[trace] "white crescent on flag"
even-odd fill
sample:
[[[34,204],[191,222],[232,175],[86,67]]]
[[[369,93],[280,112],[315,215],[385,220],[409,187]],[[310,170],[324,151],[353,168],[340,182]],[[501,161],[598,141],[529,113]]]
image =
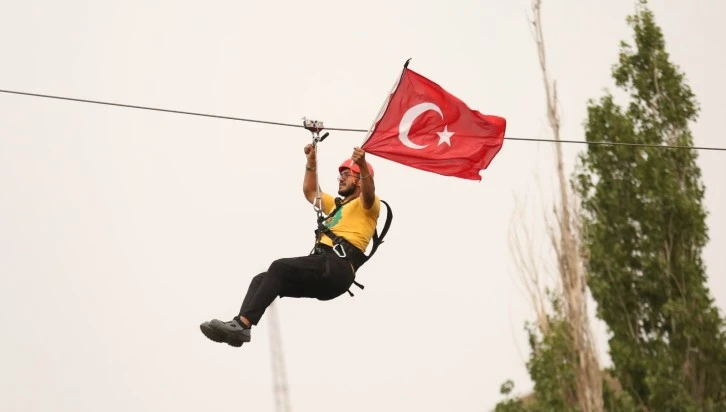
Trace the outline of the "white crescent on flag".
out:
[[[443,119],[443,114],[438,106],[429,102],[425,102],[413,106],[405,112],[401,119],[399,126],[399,139],[401,143],[410,148],[419,150],[429,146],[427,145],[419,145],[411,141],[408,136],[410,129],[416,118],[427,111],[432,110],[436,111]]]

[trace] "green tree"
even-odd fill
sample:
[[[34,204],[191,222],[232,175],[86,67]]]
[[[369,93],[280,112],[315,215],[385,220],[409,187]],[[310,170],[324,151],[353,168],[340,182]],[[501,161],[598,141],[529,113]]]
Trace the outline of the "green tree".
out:
[[[558,298],[550,293],[550,299],[554,304],[553,313],[548,315],[545,328],[535,323],[530,323],[526,325],[531,353],[526,365],[531,378],[534,383],[533,393],[526,397],[522,398],[514,396],[514,384],[510,381],[505,382],[499,391],[507,398],[496,405],[495,412],[545,412],[549,411],[568,412],[576,412],[582,410],[577,407],[578,403],[576,379],[576,365],[578,361],[576,352],[572,350],[572,333],[570,324],[566,320]]]
[[[529,342],[532,353],[527,363],[527,368],[534,385],[534,395],[530,402],[526,404],[527,411],[536,412],[556,411],[567,412],[583,411],[579,407],[576,380],[576,374],[578,359],[577,354],[572,348],[572,327],[562,314],[562,310],[556,298],[551,298],[555,303],[554,314],[549,316],[549,327],[545,333],[538,333],[538,328],[528,325]]]
[[[612,334],[609,344],[613,367],[611,372],[622,387],[622,396],[606,389],[606,407],[634,403],[644,411],[707,411],[726,410],[726,334],[724,324],[706,286],[707,278],[701,252],[708,239],[703,202],[704,188],[695,150],[589,145],[588,150],[579,157],[575,185],[581,201],[589,286],[598,305],[598,316],[605,321]],[[622,41],[618,62],[612,70],[616,85],[629,95],[629,104],[621,108],[609,92],[597,102],[589,101],[585,130],[587,141],[598,141],[693,146],[689,123],[697,119],[698,105],[683,73],[670,61],[663,35],[645,1],[640,1],[635,14],[626,19],[634,31],[634,47]]]

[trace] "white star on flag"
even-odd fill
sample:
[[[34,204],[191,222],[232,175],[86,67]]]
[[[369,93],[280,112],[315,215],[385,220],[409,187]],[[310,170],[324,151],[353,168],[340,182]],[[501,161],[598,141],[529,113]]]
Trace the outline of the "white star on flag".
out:
[[[445,143],[451,146],[450,138],[455,133],[453,132],[449,132],[447,126],[445,126],[444,130],[441,132],[437,132],[438,135],[440,139],[438,145]]]

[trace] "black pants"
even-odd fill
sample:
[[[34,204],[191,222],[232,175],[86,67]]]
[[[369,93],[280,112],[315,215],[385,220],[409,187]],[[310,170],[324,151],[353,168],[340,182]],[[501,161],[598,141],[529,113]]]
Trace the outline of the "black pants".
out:
[[[259,274],[252,279],[238,315],[245,316],[253,325],[257,325],[265,311],[276,297],[315,298],[322,300],[330,300],[336,298],[350,289],[355,277],[355,273],[349,260],[340,258],[330,248],[318,248],[317,254],[298,257],[278,259],[272,262],[267,271]]]

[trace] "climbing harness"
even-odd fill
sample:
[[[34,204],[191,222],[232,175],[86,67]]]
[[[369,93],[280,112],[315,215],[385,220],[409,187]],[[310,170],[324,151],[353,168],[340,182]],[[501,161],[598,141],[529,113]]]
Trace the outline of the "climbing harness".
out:
[[[313,148],[316,152],[314,167],[316,182],[316,195],[313,206],[317,216],[317,228],[315,231],[315,245],[310,253],[322,253],[322,247],[326,245],[320,243],[321,235],[327,235],[332,241],[333,245],[332,250],[338,257],[349,260],[355,272],[371,258],[381,244],[389,229],[393,216],[390,205],[386,201],[380,200],[387,208],[385,223],[379,235],[377,226],[372,237],[372,247],[370,253],[367,255],[344,238],[336,234],[328,227],[323,222],[334,216],[347,202],[343,202],[341,198],[335,198],[336,207],[326,216],[322,210],[322,201],[317,169],[317,144],[325,139],[330,133],[319,136],[323,128],[323,122],[304,119],[304,127],[312,133],[312,144]],[[364,286],[354,280],[353,283],[360,288],[364,290]],[[354,296],[352,292],[348,290],[349,295]]]

